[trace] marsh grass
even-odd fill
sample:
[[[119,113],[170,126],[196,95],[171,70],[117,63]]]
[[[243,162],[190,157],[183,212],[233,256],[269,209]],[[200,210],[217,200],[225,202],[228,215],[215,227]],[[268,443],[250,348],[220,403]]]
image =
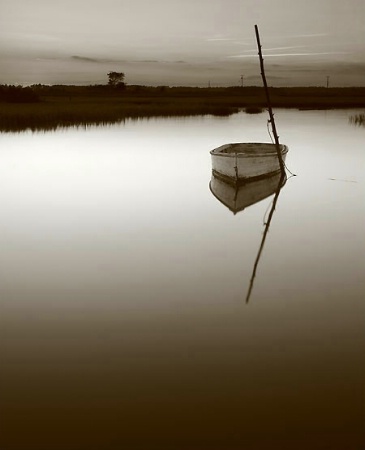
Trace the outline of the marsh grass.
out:
[[[129,118],[134,119],[142,118],[205,115],[227,116],[246,108],[247,113],[259,113],[266,107],[266,103],[263,89],[259,87],[203,88],[194,88],[182,87],[172,88],[165,86],[156,87],[136,86],[128,86],[122,90],[111,89],[106,86],[68,86],[64,85],[52,86],[37,85],[33,88],[40,101],[32,103],[11,103],[0,100],[0,131],[4,132],[53,130],[66,127],[82,127],[120,123]],[[317,88],[270,88],[271,103],[273,107],[314,109],[315,108],[340,108],[365,106],[365,88],[335,88],[331,89]]]
[[[365,126],[365,113],[363,114],[359,114],[350,116],[349,120],[352,124],[361,126]]]
[[[259,114],[263,112],[264,110],[264,108],[253,105],[245,108],[245,112],[248,114]]]
[[[142,99],[138,98],[125,101],[109,99],[84,99],[47,101],[35,104],[24,104],[20,105],[6,104],[0,104],[0,130],[7,132],[29,130],[35,131],[42,130],[53,130],[60,128],[74,126],[85,126],[111,124],[119,123],[128,118],[159,117],[205,115],[213,115],[226,116],[239,111],[239,107],[196,99],[188,99],[184,101],[177,101],[173,99]]]

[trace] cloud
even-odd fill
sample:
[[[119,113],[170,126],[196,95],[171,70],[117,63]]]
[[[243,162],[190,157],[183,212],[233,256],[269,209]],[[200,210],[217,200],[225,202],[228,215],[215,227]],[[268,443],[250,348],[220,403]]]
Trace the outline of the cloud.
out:
[[[308,46],[302,45],[297,45],[299,46],[294,46],[278,47],[266,48],[264,49],[265,53],[268,51],[286,50],[301,48],[304,48]]]
[[[94,58],[79,56],[75,55],[71,57],[74,60],[88,62],[92,62],[97,63],[102,61],[99,60]]]
[[[338,55],[349,54],[352,52],[303,52],[301,53],[285,53],[269,54],[265,54],[263,59],[267,58],[274,57],[288,57],[295,56],[293,57],[309,56]],[[253,54],[249,55],[233,55],[226,57],[229,58],[257,58],[257,54]]]
[[[62,41],[57,35],[43,34],[39,33],[21,32],[5,32],[0,33],[3,38],[12,41],[28,42],[30,41],[34,43],[46,43],[50,42],[52,43]]]
[[[183,60],[170,60],[172,61],[167,60],[145,59],[114,59],[96,58],[74,55],[70,57],[73,61],[88,62],[103,64],[187,64],[187,62]]]
[[[205,40],[209,42],[218,42],[233,41],[233,39],[231,38],[215,37],[211,38],[206,38]]]
[[[293,46],[279,47],[265,48],[264,51],[266,55],[266,52],[281,50],[286,50],[302,48],[306,48],[308,46],[302,45],[298,46]],[[243,53],[251,53],[255,52],[256,56],[258,51],[257,48],[251,48],[247,50],[243,50]]]
[[[329,34],[327,33],[315,33],[311,34],[303,34],[293,35],[289,37],[298,38],[307,38],[318,37],[322,37],[329,36]]]
[[[306,39],[317,38],[324,37],[332,35],[328,33],[304,33],[302,34],[286,34],[276,35],[266,36],[265,40],[271,40],[269,39],[276,40],[284,40],[284,41],[288,39]]]
[[[152,64],[187,64],[187,62],[183,60],[175,60],[171,61],[167,60],[150,60],[146,59],[148,60],[133,60],[121,61],[122,63],[141,64],[139,63]]]
[[[140,63],[153,64],[157,64],[161,62],[157,60],[152,60],[146,59],[148,60],[133,60],[127,61],[125,62],[136,63]]]

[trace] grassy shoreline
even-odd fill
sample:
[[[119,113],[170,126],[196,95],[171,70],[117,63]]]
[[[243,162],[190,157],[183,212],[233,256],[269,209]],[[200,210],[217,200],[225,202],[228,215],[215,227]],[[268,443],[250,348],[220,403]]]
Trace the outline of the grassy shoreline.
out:
[[[97,86],[68,86],[64,85],[52,86],[37,85],[32,87],[39,101],[31,103],[0,101],[0,132],[53,130],[65,127],[81,127],[119,123],[130,118],[163,117],[203,115],[211,115],[227,116],[246,108],[266,108],[266,102],[263,87],[204,88],[127,86],[124,90],[115,90],[103,85]],[[365,88],[320,88],[299,87],[295,88],[269,88],[273,108],[323,109],[358,108],[365,107]]]

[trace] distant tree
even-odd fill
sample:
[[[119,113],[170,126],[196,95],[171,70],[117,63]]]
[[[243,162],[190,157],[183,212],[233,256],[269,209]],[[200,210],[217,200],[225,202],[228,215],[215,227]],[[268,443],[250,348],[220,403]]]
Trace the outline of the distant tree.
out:
[[[124,83],[125,75],[123,72],[118,72],[112,71],[107,74],[108,76],[108,85],[115,88],[124,88],[125,86],[125,81]]]

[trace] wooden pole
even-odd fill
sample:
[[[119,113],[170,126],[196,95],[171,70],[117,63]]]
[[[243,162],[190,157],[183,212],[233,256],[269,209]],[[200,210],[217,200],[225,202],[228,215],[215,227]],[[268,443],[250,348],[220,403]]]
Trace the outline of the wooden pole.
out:
[[[279,137],[277,134],[276,127],[274,119],[274,115],[272,111],[268,87],[265,74],[264,67],[264,62],[262,55],[260,39],[259,34],[258,27],[259,26],[255,25],[255,30],[257,42],[260,61],[261,74],[264,86],[267,102],[271,125],[275,141],[277,152],[280,168],[283,175],[285,174],[285,168],[281,152],[279,141]]]
[[[257,269],[260,259],[264,246],[265,242],[270,226],[271,222],[276,206],[281,190],[284,185],[286,181],[286,175],[281,174],[280,178],[269,214],[268,217],[259,249],[254,265],[252,274],[248,291],[246,298],[246,303],[248,303],[251,296],[252,291],[254,283],[254,280],[256,276]]]

